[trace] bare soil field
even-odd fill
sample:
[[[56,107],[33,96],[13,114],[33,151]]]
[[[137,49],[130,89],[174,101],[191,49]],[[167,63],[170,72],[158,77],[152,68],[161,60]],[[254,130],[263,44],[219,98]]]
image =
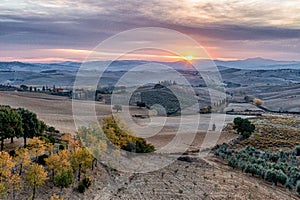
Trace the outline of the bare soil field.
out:
[[[253,177],[243,173],[239,170],[233,170],[227,166],[225,161],[216,158],[210,155],[201,159],[197,153],[188,155],[194,160],[190,161],[176,161],[164,168],[152,172],[137,174],[119,172],[106,168],[99,164],[93,171],[89,171],[88,175],[92,177],[93,183],[90,189],[83,195],[72,189],[64,189],[63,195],[64,199],[74,200],[85,199],[114,199],[118,200],[125,199],[220,199],[235,199],[242,200],[247,199],[260,200],[271,199],[277,200],[297,199],[297,197],[285,191],[285,189],[280,187],[274,187],[263,180]],[[38,117],[63,132],[75,132],[75,127],[72,115],[72,101],[64,97],[52,96],[43,94],[33,93],[1,92],[0,99],[0,104],[15,107],[24,107],[38,114]],[[184,131],[178,131],[178,125],[176,125],[178,118],[174,117],[169,118],[166,127],[155,135],[146,139],[158,149],[168,143],[174,138],[176,134],[192,134],[188,128],[191,122],[192,124],[194,119],[192,115],[188,123],[184,124]],[[211,115],[203,115],[197,133],[193,142],[189,147],[191,151],[199,149],[203,142],[203,140],[207,134],[218,134],[208,126],[211,119]],[[49,199],[54,193],[59,194],[59,189],[55,187],[48,181],[46,185],[38,189],[38,195],[37,199]],[[225,129],[216,142],[220,143],[227,142],[237,137],[232,131]],[[96,107],[99,119],[100,118],[111,113],[111,107],[97,102]],[[16,199],[26,199],[32,190],[26,185],[24,190]],[[231,115],[225,118],[225,125],[230,122],[237,116]],[[143,110],[136,108],[131,108],[132,113],[144,114]],[[137,119],[138,124],[148,123],[149,119]],[[22,143],[22,139],[18,139],[16,143]],[[283,121],[286,123],[293,123],[293,121]],[[274,123],[282,123],[275,119]],[[165,156],[172,156],[173,154]]]
[[[72,100],[66,97],[50,95],[39,93],[17,92],[0,92],[0,105],[9,105],[14,108],[21,107],[25,108],[36,113],[40,119],[44,121],[47,125],[54,126],[58,131],[65,132],[75,133],[76,129],[73,118],[72,107]],[[193,132],[190,127],[195,123],[195,118],[192,114],[191,116],[184,116],[185,120],[184,124],[182,124],[184,131],[178,132],[178,123],[180,123],[180,117],[168,117],[167,121],[163,129],[153,136],[146,139],[157,148],[159,148],[167,144],[177,134],[184,134],[187,136]],[[228,123],[232,121],[235,116],[231,115],[224,116],[223,114],[214,114],[216,115],[202,114],[200,118],[199,126],[193,144],[190,146],[191,150],[197,149],[201,146],[203,139],[207,133],[207,130],[211,130],[210,123],[212,119],[216,120],[220,119],[222,123],[216,124],[220,130]],[[95,106],[98,119],[108,115],[116,111],[112,111],[111,106],[101,103],[96,102]],[[87,111],[87,107],[92,102],[86,101],[80,101],[80,105],[82,108],[79,114],[88,117],[91,114]],[[236,134],[222,133],[218,143],[223,143],[236,137]],[[130,107],[130,114],[148,114],[146,110],[135,107]],[[134,119],[140,125],[147,125],[150,119]],[[164,120],[164,117],[155,116],[157,122]],[[157,127],[162,126],[158,122]],[[215,145],[214,141],[211,146]],[[212,135],[213,131],[209,131]],[[222,120],[224,117],[225,121]]]
[[[83,195],[71,189],[64,189],[62,197],[66,200],[80,200],[84,199],[88,200],[92,199],[97,200],[117,200],[160,199],[188,199],[197,200],[201,199],[214,200],[230,200],[234,199],[239,200],[288,200],[297,199],[297,197],[285,191],[285,188],[276,187],[276,188],[260,179],[244,174],[240,171],[231,169],[221,160],[212,157],[208,160],[204,160],[197,158],[191,162],[181,161],[176,161],[167,167],[156,171],[140,174],[125,173],[107,170],[101,165],[87,174],[93,178],[93,183],[90,189]],[[38,189],[38,199],[49,199],[53,193],[59,194],[59,189],[49,183]],[[16,198],[22,199],[31,192],[30,188],[26,187],[25,191]]]
[[[251,146],[259,149],[272,151],[287,150],[291,150],[300,144],[300,121],[297,117],[290,115],[280,116],[267,116],[259,117],[251,119],[252,123],[255,124],[256,128],[255,132],[251,137],[246,139],[242,141],[238,144],[233,147],[237,148],[243,148],[247,146]]]

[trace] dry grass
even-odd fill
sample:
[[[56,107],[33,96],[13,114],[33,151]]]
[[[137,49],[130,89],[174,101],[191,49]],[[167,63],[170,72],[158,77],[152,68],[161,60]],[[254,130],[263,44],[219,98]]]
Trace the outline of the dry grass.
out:
[[[272,116],[270,117],[261,117],[253,119],[252,120],[256,127],[255,133],[249,138],[240,142],[240,143],[235,145],[234,148],[242,148],[246,146],[250,146],[254,147],[258,149],[274,151],[283,150],[289,150],[294,149],[295,146],[300,145],[300,131],[299,126],[300,122],[298,119],[290,117],[288,118],[278,117]]]
[[[295,196],[291,196],[282,188],[274,188],[263,181],[245,174],[240,171],[231,169],[223,162],[213,157],[208,157],[205,161],[199,158],[197,162],[192,162],[176,161],[168,166],[160,170],[143,174],[133,174],[117,172],[109,173],[100,165],[93,171],[88,171],[89,175],[93,177],[93,186],[83,195],[69,188],[64,190],[64,199],[136,199],[218,199],[222,200],[227,199],[252,199],[259,200],[272,199],[276,200],[297,199]],[[0,95],[0,104],[8,104],[14,107],[24,107],[38,113],[38,117],[62,131],[74,131],[74,125],[72,117],[72,105],[70,100],[63,97],[59,97],[40,94],[34,94],[5,92]],[[156,135],[147,139],[149,141],[157,147],[163,146],[171,140],[175,135],[176,126],[166,126],[164,130]],[[55,187],[48,181],[46,185],[38,189],[38,199],[49,199],[53,193],[59,194],[59,189]],[[276,141],[287,139],[286,143],[291,142],[300,138],[296,128],[292,127],[293,132],[289,132],[290,141],[284,134],[276,134]],[[194,150],[200,147],[206,134],[200,128],[189,150]],[[228,126],[219,139],[218,143],[226,142],[236,137],[230,126]],[[265,128],[271,132],[266,135],[260,135],[257,133],[258,140],[263,141],[266,136],[271,137],[274,130],[271,131],[264,123],[271,123],[262,118],[261,121],[257,121],[257,125]],[[100,117],[104,116],[111,113],[109,105],[97,104],[96,107]],[[17,196],[17,199],[26,199],[32,190],[26,185],[24,190],[21,194]],[[205,115],[203,119],[203,125],[207,125],[207,120],[211,118]],[[137,113],[144,114],[144,110],[136,109]],[[170,118],[172,123],[176,122],[176,118]],[[282,121],[286,124],[290,124],[290,120]],[[15,144],[22,144],[21,139]],[[274,129],[279,131],[279,125]],[[232,121],[232,117],[226,121]],[[184,134],[190,134],[187,130]],[[254,144],[255,140],[249,141]],[[147,118],[142,122],[147,122]],[[134,109],[130,112],[135,113]],[[275,120],[275,123],[280,122]]]

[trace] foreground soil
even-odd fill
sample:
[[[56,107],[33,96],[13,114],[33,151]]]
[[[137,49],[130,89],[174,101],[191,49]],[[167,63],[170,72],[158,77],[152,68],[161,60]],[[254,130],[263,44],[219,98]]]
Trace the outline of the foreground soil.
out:
[[[200,158],[198,154],[191,154],[178,161],[177,160],[166,167],[152,172],[137,174],[127,173],[115,171],[100,164],[92,171],[91,170],[86,174],[92,177],[93,184],[83,195],[76,191],[77,182],[71,187],[63,190],[63,198],[71,200],[92,199],[117,199],[191,199],[230,199],[277,200],[297,199],[297,197],[285,191],[285,189],[280,187],[274,187],[263,180],[241,172],[240,170],[233,170],[227,166],[225,161],[216,158],[210,154],[204,158]],[[74,125],[72,114],[72,102],[66,98],[41,94],[37,94],[6,92],[2,92],[0,98],[0,104],[9,105],[13,107],[24,107],[32,111],[37,113],[39,118],[43,120],[48,124],[54,126],[63,132],[74,132],[76,129]],[[177,128],[172,126],[177,119],[170,118],[170,126],[166,126],[165,129],[158,134],[146,140],[150,142],[158,149],[168,143],[177,134],[189,134],[189,132],[183,132],[175,133]],[[54,194],[59,194],[60,189],[56,187],[49,180],[46,185],[37,189],[37,199],[49,199]],[[200,128],[189,150],[193,151],[200,148],[203,140],[207,133]],[[228,142],[238,136],[231,131],[225,129],[219,138],[218,143]],[[108,115],[112,112],[110,106],[102,104],[97,104],[95,109],[99,112],[99,117]],[[14,199],[29,199],[32,189],[26,184],[24,190]],[[22,145],[22,139],[18,139],[15,144]],[[284,123],[294,125],[293,121],[288,121],[284,121]],[[209,116],[204,116],[203,123],[205,123]],[[165,156],[176,156],[175,152]],[[227,122],[231,121],[234,116],[230,116]],[[208,131],[209,134],[217,134],[212,131]],[[7,199],[12,199],[10,193]],[[135,112],[141,112],[141,110],[136,109]],[[283,121],[277,122],[283,125]]]
[[[98,167],[88,174],[93,177],[93,185],[83,194],[78,193],[77,191],[70,188],[63,191],[63,198],[71,200],[92,199],[106,200],[111,199],[121,200],[130,199],[214,199],[234,199],[241,200],[245,199],[262,200],[280,200],[297,199],[297,197],[286,192],[284,188],[274,187],[265,182],[242,173],[242,172],[228,168],[222,161],[213,157],[205,158],[205,160],[193,157],[192,161],[176,161],[167,167],[153,172],[138,174],[125,173],[109,170],[98,163]],[[49,199],[52,194],[59,194],[59,189],[49,183],[38,189],[38,194],[37,199]],[[26,199],[32,190],[26,186],[25,189],[16,199]]]

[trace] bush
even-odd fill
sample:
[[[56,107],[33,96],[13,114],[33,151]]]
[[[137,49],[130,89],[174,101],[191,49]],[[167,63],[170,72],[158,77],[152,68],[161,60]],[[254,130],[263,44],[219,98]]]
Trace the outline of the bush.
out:
[[[296,150],[295,148],[296,152],[296,156],[300,156],[300,146],[296,146]]]
[[[84,193],[86,189],[85,185],[81,182],[78,184],[78,189],[77,187],[78,191],[78,192],[83,193]]]
[[[57,173],[54,178],[54,185],[61,188],[66,188],[68,187],[73,183],[74,177],[73,171],[70,169],[63,169],[63,170]]]
[[[272,153],[274,154],[271,154],[269,158],[271,160],[269,161],[276,162],[280,159],[278,158],[280,158],[278,154],[276,153]]]
[[[57,130],[52,126],[49,127],[48,128],[47,126],[46,131],[54,133],[59,133],[59,131]]]
[[[15,157],[16,153],[15,154],[15,150],[11,150],[10,152],[9,150],[9,155],[13,157]]]
[[[277,179],[276,172],[273,170],[267,170],[265,174],[265,177],[264,177],[266,181],[271,182],[273,182],[276,186],[277,184]]]
[[[153,145],[147,143],[145,139],[134,136],[130,129],[120,117],[116,116],[109,116],[102,119],[102,128],[105,135],[110,141],[113,144],[117,146],[123,150],[126,150],[131,152],[142,153],[147,153],[155,151],[155,149]]]
[[[49,139],[50,143],[54,144],[56,142],[55,138],[51,135],[50,135],[45,136]]]
[[[65,149],[65,146],[61,144],[60,143],[59,148],[60,151]]]
[[[44,141],[44,142],[48,144],[52,142],[50,140],[47,136],[43,135],[39,137],[39,139]]]
[[[46,164],[45,159],[49,157],[48,155],[44,154],[45,155],[38,156],[37,161],[37,163],[41,165],[45,165]]]
[[[296,166],[297,158],[295,159],[293,155],[294,153],[296,156],[296,150],[288,152],[266,152],[262,153],[256,149],[252,147],[247,147],[239,151],[230,149],[227,145],[217,145],[213,150],[216,156],[223,158],[226,158],[228,162],[228,166],[235,168],[240,168],[243,172],[247,173],[251,173],[253,175],[257,175],[269,182],[276,184],[279,183],[285,186],[287,190],[292,190],[300,180],[300,169]],[[293,158],[296,161],[292,162]]]
[[[155,149],[153,145],[147,143],[145,139],[141,138],[138,138],[136,141],[136,153],[147,153],[154,152],[155,150]]]
[[[228,159],[228,165],[234,169],[238,167],[238,162],[236,158],[234,157],[232,157]]]
[[[296,187],[296,191],[297,195],[300,195],[300,181],[298,181]]]
[[[288,178],[285,173],[281,170],[277,170],[276,173],[276,178],[280,184],[281,183],[283,185],[287,184],[286,183]]]
[[[87,188],[89,188],[90,187],[92,183],[90,177],[84,177],[83,181],[82,179],[82,184]]]
[[[290,179],[289,179],[286,181],[285,188],[290,191],[291,190],[293,190],[294,186],[294,184],[292,180]]]

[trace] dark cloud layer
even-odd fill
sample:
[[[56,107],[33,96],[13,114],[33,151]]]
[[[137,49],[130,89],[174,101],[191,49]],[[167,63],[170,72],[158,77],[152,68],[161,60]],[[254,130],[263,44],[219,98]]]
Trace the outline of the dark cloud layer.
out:
[[[207,39],[210,46],[218,46],[218,44],[233,41],[237,42],[246,40],[261,41],[268,41],[281,42],[300,39],[300,27],[297,26],[298,15],[292,18],[288,15],[275,18],[281,5],[265,7],[261,7],[259,3],[251,5],[251,9],[245,9],[243,4],[234,1],[215,3],[211,1],[196,3],[198,1],[158,1],[154,0],[144,2],[136,0],[126,1],[82,1],[58,0],[45,3],[27,0],[24,7],[19,7],[17,3],[12,3],[5,1],[0,7],[0,41],[1,47],[0,52],[5,46],[14,45],[25,45],[64,48],[76,48],[87,49],[92,48],[106,38],[119,32],[134,28],[150,26],[156,26],[174,29],[192,36],[200,40]],[[293,50],[300,52],[300,47],[296,46]],[[289,12],[296,12],[292,8]],[[291,18],[295,20],[290,22]],[[286,7],[285,3],[282,7]]]

